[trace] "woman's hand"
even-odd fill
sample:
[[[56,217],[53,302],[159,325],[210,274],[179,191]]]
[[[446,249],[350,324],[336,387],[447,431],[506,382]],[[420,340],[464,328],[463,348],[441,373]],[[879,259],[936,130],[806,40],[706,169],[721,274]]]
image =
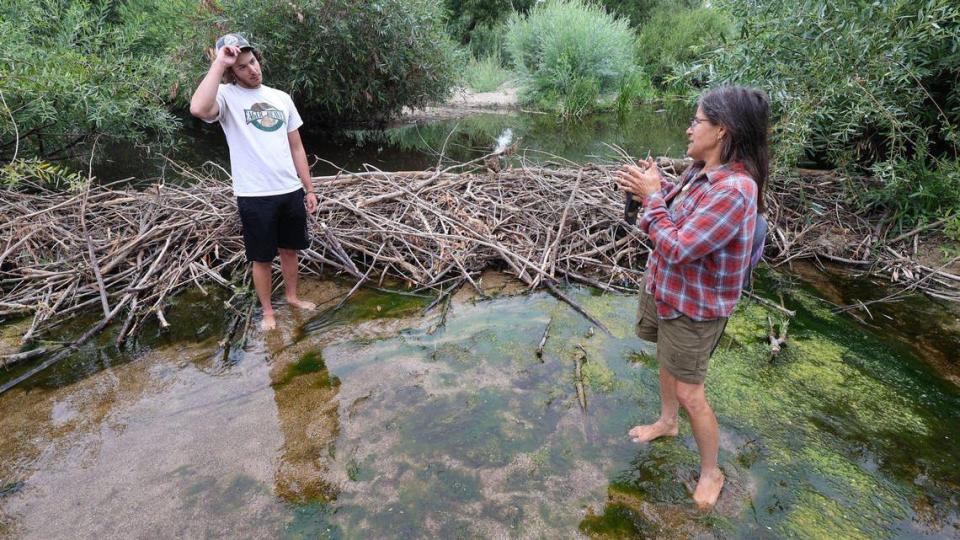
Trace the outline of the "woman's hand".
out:
[[[650,158],[638,161],[637,165],[627,165],[622,169],[614,173],[619,186],[623,190],[639,197],[644,198],[661,189],[662,175],[659,170],[654,159]]]

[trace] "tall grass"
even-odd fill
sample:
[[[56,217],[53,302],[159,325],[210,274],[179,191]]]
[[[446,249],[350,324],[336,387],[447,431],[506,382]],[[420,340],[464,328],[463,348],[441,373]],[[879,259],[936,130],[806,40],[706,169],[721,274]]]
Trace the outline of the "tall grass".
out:
[[[579,0],[547,0],[533,7],[526,16],[514,14],[508,22],[506,47],[521,84],[521,100],[544,109],[553,110],[563,117],[579,117],[595,109],[598,96],[616,93],[625,79],[635,72],[636,65],[634,57],[635,35],[626,20],[615,18],[598,5]]]
[[[504,67],[499,53],[495,51],[479,59],[471,55],[467,63],[463,77],[465,86],[469,89],[476,92],[490,92],[498,89],[505,83],[512,78],[512,73]]]

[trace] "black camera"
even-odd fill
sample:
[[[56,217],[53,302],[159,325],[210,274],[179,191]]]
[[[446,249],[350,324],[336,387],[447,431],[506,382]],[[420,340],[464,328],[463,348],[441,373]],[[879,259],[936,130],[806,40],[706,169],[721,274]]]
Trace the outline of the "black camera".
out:
[[[619,239],[628,234],[630,228],[635,226],[641,205],[639,200],[635,199],[630,192],[625,192],[625,197],[623,221],[618,223],[615,228],[614,234],[615,239]]]
[[[637,218],[641,205],[639,201],[633,197],[633,195],[629,192],[625,192],[624,217],[624,221],[631,226],[636,224]]]

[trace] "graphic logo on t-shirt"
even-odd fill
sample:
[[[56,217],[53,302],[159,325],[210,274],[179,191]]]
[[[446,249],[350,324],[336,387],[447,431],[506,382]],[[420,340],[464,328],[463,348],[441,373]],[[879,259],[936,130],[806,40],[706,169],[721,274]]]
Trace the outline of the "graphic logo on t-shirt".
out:
[[[247,125],[251,123],[257,128],[266,132],[270,132],[278,130],[285,123],[285,116],[283,112],[270,104],[263,102],[259,102],[252,105],[251,109],[245,109],[245,117]]]

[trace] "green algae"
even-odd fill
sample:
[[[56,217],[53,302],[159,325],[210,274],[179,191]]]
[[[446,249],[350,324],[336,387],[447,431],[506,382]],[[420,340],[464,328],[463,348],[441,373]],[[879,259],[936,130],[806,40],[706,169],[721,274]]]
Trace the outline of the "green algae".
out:
[[[813,491],[803,491],[794,503],[787,510],[783,520],[776,529],[779,534],[793,538],[816,539],[828,539],[870,540],[878,537],[875,532],[864,531],[862,527],[868,523],[838,502],[820,493]]]
[[[547,424],[533,425],[507,420],[510,402],[510,397],[490,389],[479,389],[474,393],[464,396],[433,398],[420,407],[417,414],[405,420],[399,427],[407,442],[400,445],[400,450],[410,456],[438,456],[440,451],[453,458],[475,467],[507,465],[517,453],[530,452],[537,448],[538,439],[552,427]]]
[[[336,326],[353,325],[369,321],[400,319],[416,315],[429,305],[431,298],[417,295],[409,295],[396,293],[392,294],[368,289],[360,289],[341,307],[323,312],[303,326],[303,332],[307,334],[325,331]]]
[[[616,504],[608,504],[604,510],[604,514],[600,516],[589,514],[581,521],[578,527],[581,532],[595,539],[604,539],[639,538],[643,537],[643,529],[636,519],[637,514],[629,507]]]
[[[318,351],[310,351],[305,354],[297,361],[287,366],[282,375],[275,380],[272,384],[275,388],[279,388],[288,384],[295,378],[306,375],[317,374],[312,385],[317,388],[332,388],[340,385],[340,380],[336,377],[330,376],[322,357],[322,354]]]
[[[600,392],[611,392],[620,384],[619,380],[603,360],[597,359],[584,363],[581,369],[583,377],[590,389]]]
[[[407,328],[398,334],[373,339],[366,331],[329,344],[319,324],[290,364],[277,363],[271,376],[285,439],[275,491],[291,512],[282,537],[358,538],[375,536],[506,537],[560,537],[580,533],[595,538],[654,537],[723,537],[878,538],[919,534],[949,536],[957,530],[953,512],[960,456],[952,438],[960,417],[960,392],[933,379],[902,351],[885,345],[827,309],[803,287],[783,287],[785,305],[799,307],[785,349],[773,359],[766,341],[768,317],[777,323],[782,315],[750,301],[741,302],[711,363],[706,391],[722,428],[721,465],[729,479],[716,512],[706,516],[691,511],[690,491],[698,472],[698,456],[688,423],[682,420],[680,437],[634,446],[625,435],[630,426],[656,417],[660,409],[655,346],[631,336],[636,298],[573,288],[569,294],[612,329],[614,337],[589,329],[593,323],[545,293],[452,304],[446,326],[429,333],[432,317],[387,324],[387,328]],[[582,411],[576,399],[573,362],[582,347],[588,360],[581,366],[589,405]],[[368,307],[353,311],[349,301],[340,315],[363,312],[376,318],[386,310],[380,292],[357,300]],[[254,488],[223,481],[215,486],[242,494]],[[534,352],[548,323],[551,331],[541,359]],[[322,421],[335,426],[317,438],[314,433]],[[197,501],[207,489],[202,486],[190,498]]]

